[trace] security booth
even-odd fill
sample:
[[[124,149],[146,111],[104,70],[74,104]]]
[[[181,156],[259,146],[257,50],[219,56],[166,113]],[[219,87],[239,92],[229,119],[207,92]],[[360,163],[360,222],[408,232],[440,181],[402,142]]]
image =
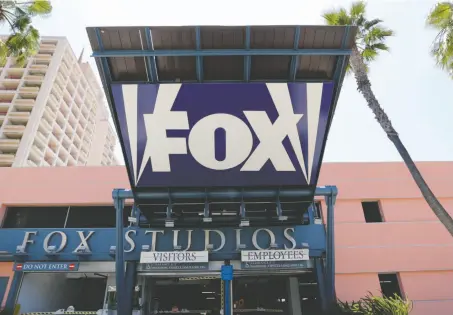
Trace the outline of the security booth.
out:
[[[326,306],[335,299],[333,225],[333,208],[337,191],[334,186],[316,188],[327,137],[356,31],[355,27],[303,26],[195,26],[145,27],[88,27],[87,31],[121,145],[130,183],[131,190],[115,189],[113,194],[118,220],[114,252],[116,268],[116,311],[120,314],[132,314],[134,287],[141,286],[140,310],[144,315],[165,312],[226,315],[247,312],[306,314]],[[130,218],[132,232],[124,231],[121,222],[125,200],[133,200],[135,206]],[[327,209],[326,230],[316,210],[315,195],[325,199]],[[131,240],[139,235],[144,240],[131,249]]]

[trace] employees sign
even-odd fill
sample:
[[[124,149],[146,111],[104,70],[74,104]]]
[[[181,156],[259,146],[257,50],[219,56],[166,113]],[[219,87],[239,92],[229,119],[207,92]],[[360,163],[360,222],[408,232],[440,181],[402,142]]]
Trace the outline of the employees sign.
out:
[[[300,261],[309,260],[309,249],[293,249],[289,250],[263,250],[241,251],[241,262],[266,262],[289,261]]]

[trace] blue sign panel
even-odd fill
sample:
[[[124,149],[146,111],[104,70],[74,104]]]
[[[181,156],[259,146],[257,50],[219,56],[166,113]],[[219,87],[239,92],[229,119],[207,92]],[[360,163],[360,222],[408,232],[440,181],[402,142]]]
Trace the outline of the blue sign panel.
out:
[[[172,187],[255,186],[316,185],[331,107],[334,84],[330,83],[271,83],[179,84],[112,84],[114,107],[118,118],[122,141],[125,149],[124,156],[131,178],[132,187]]]
[[[195,229],[172,229],[168,228],[156,229],[133,228],[125,229],[124,234],[124,253],[125,259],[139,261],[142,251],[173,251],[177,248],[184,251],[210,251],[209,260],[240,259],[240,250],[260,250],[269,249],[272,245],[282,249],[290,249],[301,248],[303,242],[310,245],[310,256],[320,256],[325,250],[325,232],[323,224],[302,226],[284,227],[277,226],[262,228],[249,227],[245,228]],[[0,229],[0,251],[7,252],[12,256],[0,255],[0,261],[5,261],[21,259],[25,261],[44,261],[49,262],[68,261],[91,260],[103,261],[114,260],[115,255],[111,250],[115,245],[116,229],[112,228],[105,229]]]
[[[13,267],[13,271],[34,272],[62,272],[77,271],[79,267],[79,263],[75,262],[26,262],[22,263],[15,263]]]

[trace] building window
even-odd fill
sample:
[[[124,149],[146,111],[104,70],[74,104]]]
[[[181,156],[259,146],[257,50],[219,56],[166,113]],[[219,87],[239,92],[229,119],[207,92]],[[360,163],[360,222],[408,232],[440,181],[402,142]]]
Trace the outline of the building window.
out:
[[[65,220],[67,215],[68,207],[7,207],[6,215],[3,226],[5,228],[64,228]]]
[[[382,294],[386,297],[394,297],[396,293],[399,297],[402,297],[399,282],[398,276],[395,272],[394,274],[378,274]]]
[[[365,202],[362,202],[362,208],[364,213],[365,221],[368,223],[372,223],[383,222],[383,217],[381,211],[380,206],[378,201],[369,201]]]
[[[315,201],[314,204],[313,211],[314,219],[322,219],[322,206],[320,201]]]

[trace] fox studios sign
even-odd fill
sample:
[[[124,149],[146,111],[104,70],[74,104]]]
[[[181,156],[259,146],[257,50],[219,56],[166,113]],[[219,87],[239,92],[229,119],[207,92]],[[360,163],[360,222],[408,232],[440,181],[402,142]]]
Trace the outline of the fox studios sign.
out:
[[[287,185],[304,186],[316,184],[332,105],[333,83],[254,83],[244,84],[236,83],[215,84],[180,83],[155,85],[149,84],[111,84],[114,108],[119,124],[121,141],[124,145],[124,155],[133,187],[156,187],[259,186],[264,184],[283,186]]]

